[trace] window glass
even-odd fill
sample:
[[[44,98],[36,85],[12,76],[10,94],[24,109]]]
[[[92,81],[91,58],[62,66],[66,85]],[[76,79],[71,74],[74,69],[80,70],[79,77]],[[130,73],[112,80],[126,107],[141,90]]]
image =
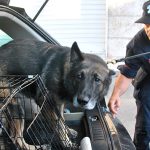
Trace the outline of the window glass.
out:
[[[1,30],[0,31],[0,46],[1,46],[7,43],[12,40],[13,40],[11,37]]]

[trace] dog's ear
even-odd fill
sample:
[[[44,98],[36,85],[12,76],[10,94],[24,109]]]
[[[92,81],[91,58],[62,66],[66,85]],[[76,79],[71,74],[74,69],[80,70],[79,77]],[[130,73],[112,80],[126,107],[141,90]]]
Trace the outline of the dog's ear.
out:
[[[103,87],[103,91],[101,93],[102,99],[108,92],[109,88],[112,81],[112,76],[116,74],[117,73],[113,70],[109,69],[109,72],[107,77],[104,81]]]
[[[83,61],[84,59],[84,58],[77,44],[77,42],[74,42],[72,45],[71,49],[71,53],[70,60],[72,62],[79,60],[79,61]]]

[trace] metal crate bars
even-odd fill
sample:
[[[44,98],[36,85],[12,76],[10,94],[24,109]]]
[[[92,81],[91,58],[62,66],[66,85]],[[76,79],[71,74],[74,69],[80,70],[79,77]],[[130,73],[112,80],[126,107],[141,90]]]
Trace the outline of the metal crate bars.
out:
[[[60,150],[64,149],[64,150],[68,149],[73,150],[78,148],[74,145],[69,138],[68,133],[69,131],[57,108],[56,104],[52,97],[53,97],[48,91],[42,81],[41,77],[37,75],[35,76],[1,76],[0,79],[0,130],[0,144],[1,142],[0,150],[11,150],[15,149],[20,150],[20,149],[31,150],[35,149],[46,150]]]

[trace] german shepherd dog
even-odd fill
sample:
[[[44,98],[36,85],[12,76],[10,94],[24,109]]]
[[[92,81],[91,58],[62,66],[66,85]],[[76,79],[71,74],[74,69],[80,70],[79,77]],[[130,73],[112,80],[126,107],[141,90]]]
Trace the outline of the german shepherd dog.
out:
[[[80,50],[76,42],[74,42],[71,48],[62,46],[53,45],[49,43],[45,42],[26,39],[27,40],[20,40],[12,41],[0,47],[0,75],[34,75],[39,74],[41,77],[49,92],[53,94],[55,98],[55,100],[59,107],[60,112],[63,118],[64,103],[67,103],[67,101],[71,101],[74,106],[83,108],[84,109],[93,109],[98,101],[102,101],[104,97],[107,93],[109,86],[111,82],[111,77],[114,73],[113,71],[108,69],[107,65],[104,60],[99,57],[95,55],[83,53]],[[78,134],[75,131],[71,130],[71,133],[74,135]],[[35,102],[40,105],[39,101]]]

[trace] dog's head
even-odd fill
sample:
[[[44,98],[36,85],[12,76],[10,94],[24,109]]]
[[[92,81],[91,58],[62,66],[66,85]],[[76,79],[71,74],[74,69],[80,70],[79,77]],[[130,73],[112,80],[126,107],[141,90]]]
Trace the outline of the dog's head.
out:
[[[73,98],[73,102],[74,106],[81,107],[85,109],[93,109],[95,106],[97,101],[103,99],[104,97],[107,93],[109,86],[111,82],[111,77],[114,73],[113,71],[109,70],[106,63],[99,57],[95,55],[81,53],[81,52],[76,42],[74,42],[71,48],[70,61],[70,66],[66,81],[66,85],[67,89],[71,94]]]

